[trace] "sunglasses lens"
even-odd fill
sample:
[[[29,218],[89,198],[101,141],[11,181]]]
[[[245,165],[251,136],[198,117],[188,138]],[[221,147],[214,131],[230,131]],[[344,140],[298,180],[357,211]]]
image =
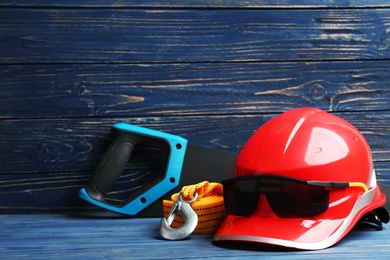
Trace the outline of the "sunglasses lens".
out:
[[[285,182],[280,186],[284,187],[278,192],[272,192],[266,193],[267,200],[275,214],[279,217],[283,218],[306,217],[312,217],[324,212],[328,209],[329,201],[329,190],[326,190],[324,187],[314,186],[302,183],[290,182]]]
[[[244,180],[238,180],[224,185],[224,191],[225,207],[227,214],[243,216],[250,216],[255,212],[260,194],[264,193],[271,208],[277,216],[283,218],[306,217],[312,217],[324,212],[328,209],[329,201],[329,191],[323,187],[310,185],[306,183],[298,181],[281,178],[258,177]]]
[[[258,201],[259,197],[259,193],[253,190],[253,183],[252,179],[247,181],[241,181],[228,185],[224,185],[224,196],[225,210],[227,214],[229,214],[248,217],[252,215],[256,208]]]

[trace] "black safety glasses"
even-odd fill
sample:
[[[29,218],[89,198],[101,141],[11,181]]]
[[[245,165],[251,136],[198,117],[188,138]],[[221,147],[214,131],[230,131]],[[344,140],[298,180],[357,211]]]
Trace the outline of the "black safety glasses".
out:
[[[249,217],[255,212],[259,200],[260,194],[264,194],[269,204],[275,215],[281,218],[301,218],[312,217],[327,211],[329,204],[330,188],[345,188],[355,186],[362,187],[364,191],[368,191],[367,187],[364,183],[356,182],[330,182],[308,181],[283,177],[271,175],[260,174],[252,175],[238,177],[223,181],[224,197],[225,209],[227,214]]]

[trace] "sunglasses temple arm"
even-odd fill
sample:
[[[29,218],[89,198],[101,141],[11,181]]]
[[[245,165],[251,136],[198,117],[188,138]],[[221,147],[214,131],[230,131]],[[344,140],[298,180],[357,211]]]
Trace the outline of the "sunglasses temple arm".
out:
[[[352,182],[348,184],[350,185],[348,186],[353,187],[359,187],[363,188],[366,193],[368,190],[367,186],[366,185],[366,184],[359,182]]]
[[[319,186],[323,187],[332,188],[342,188],[355,187],[359,187],[363,188],[366,193],[368,190],[367,185],[361,182],[324,182],[310,181],[306,182],[311,185]]]
[[[314,181],[307,181],[307,183],[311,185],[324,187],[331,188],[346,188],[350,187],[350,183],[346,182],[322,182]]]

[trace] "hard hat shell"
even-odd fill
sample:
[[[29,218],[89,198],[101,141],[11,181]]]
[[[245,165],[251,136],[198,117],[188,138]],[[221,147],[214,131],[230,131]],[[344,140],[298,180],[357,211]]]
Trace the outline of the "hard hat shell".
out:
[[[236,160],[234,177],[258,174],[266,174],[311,181],[342,182],[360,182],[366,184],[369,190],[365,192],[361,187],[354,187],[339,189],[331,189],[328,210],[314,217],[308,218],[279,218],[272,211],[264,195],[260,195],[258,206],[255,213],[249,217],[228,215],[214,237],[214,241],[220,241],[233,240],[259,242],[303,249],[321,249],[333,245],[348,233],[364,214],[384,204],[386,199],[377,185],[372,160],[370,148],[364,137],[353,125],[341,118],[316,108],[296,108],[288,111],[272,119],[259,128],[250,138],[240,152]]]

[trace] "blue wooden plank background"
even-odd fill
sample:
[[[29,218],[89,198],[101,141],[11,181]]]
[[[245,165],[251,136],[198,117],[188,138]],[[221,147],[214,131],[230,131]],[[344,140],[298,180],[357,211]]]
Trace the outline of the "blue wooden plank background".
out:
[[[390,56],[388,34],[390,30],[390,5],[385,1],[225,1],[98,1],[58,1],[2,1],[0,8],[0,213],[32,213],[96,211],[77,198],[77,191],[86,183],[110,140],[110,125],[122,121],[176,134],[188,138],[191,143],[227,151],[238,152],[249,136],[266,121],[288,109],[304,106],[318,107],[343,117],[358,127],[366,137],[371,146],[380,183],[390,183],[389,152],[390,141],[389,124],[390,99],[389,80]],[[139,176],[147,175],[149,171],[142,160],[135,163],[132,174]]]
[[[386,38],[390,12],[389,8],[378,8],[356,9],[352,8],[328,9],[253,9],[246,10],[234,9],[184,9],[70,8],[2,8],[0,12],[1,16],[2,40],[0,44],[0,59],[8,64],[19,63],[141,63],[162,62],[166,63],[213,62],[284,61],[349,60],[384,59],[389,57],[389,44]]]

